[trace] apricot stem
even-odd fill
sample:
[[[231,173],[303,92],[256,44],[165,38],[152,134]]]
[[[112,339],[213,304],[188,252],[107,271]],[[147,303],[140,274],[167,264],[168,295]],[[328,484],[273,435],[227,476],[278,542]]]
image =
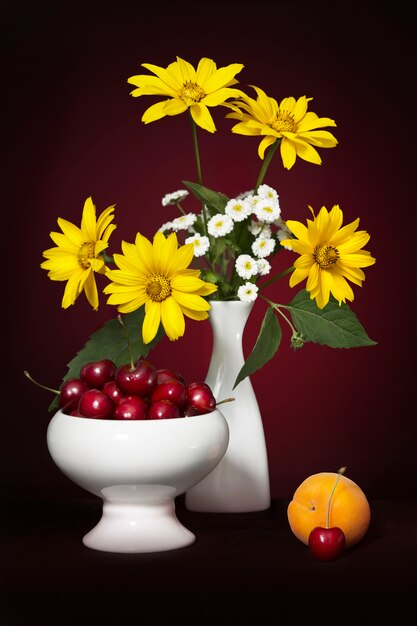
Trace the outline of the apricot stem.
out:
[[[329,498],[327,513],[326,522],[326,528],[329,528],[330,511],[331,501],[336,488],[339,481],[341,477],[344,473],[346,471],[346,467],[343,467],[338,470],[338,475]]]

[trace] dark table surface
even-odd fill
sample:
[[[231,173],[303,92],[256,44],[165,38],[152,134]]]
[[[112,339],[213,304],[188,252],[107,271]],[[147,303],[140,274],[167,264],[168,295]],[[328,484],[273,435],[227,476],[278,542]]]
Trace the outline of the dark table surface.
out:
[[[287,501],[272,501],[270,509],[261,512],[234,514],[207,514],[187,511],[181,496],[176,501],[177,516],[196,536],[196,542],[188,547],[172,551],[144,554],[121,554],[96,551],[85,547],[81,539],[97,522],[101,515],[101,500],[94,498],[58,500],[7,501],[4,508],[1,558],[2,566],[0,626],[40,626],[45,624],[84,626],[142,624],[248,624],[258,626],[265,624],[331,623],[336,624],[377,624],[388,620],[395,625],[409,624],[417,609],[417,501],[371,501],[372,521],[365,538],[336,561],[325,563],[316,561],[305,546],[294,537],[287,522]]]

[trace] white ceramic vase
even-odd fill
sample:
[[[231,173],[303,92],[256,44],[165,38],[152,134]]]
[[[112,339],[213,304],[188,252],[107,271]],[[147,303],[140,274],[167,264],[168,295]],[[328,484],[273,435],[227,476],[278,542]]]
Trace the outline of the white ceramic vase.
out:
[[[197,537],[178,520],[175,511],[175,498],[207,475],[224,455],[228,442],[228,428],[226,420],[218,409],[208,414],[185,418],[129,421],[91,419],[71,416],[58,411],[50,421],[47,432],[47,445],[52,458],[61,471],[77,484],[103,500],[102,517],[96,526],[84,536],[83,543],[89,548],[110,552],[155,552],[176,549],[192,544]]]
[[[205,512],[248,512],[264,510],[270,507],[270,492],[268,459],[262,420],[256,396],[249,377],[240,382],[234,390],[233,385],[244,362],[242,339],[245,325],[254,304],[237,301],[212,301],[209,315],[213,333],[213,346],[211,359],[206,380],[212,389],[217,401],[232,397],[234,401],[222,404],[220,408],[227,421],[229,429],[229,444],[225,455],[209,475],[186,492],[185,503],[189,510]]]

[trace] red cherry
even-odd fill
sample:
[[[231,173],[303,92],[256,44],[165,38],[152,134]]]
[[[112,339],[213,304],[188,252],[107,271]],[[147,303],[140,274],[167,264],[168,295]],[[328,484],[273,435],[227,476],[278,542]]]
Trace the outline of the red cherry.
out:
[[[122,392],[129,395],[139,395],[143,397],[150,396],[157,384],[157,378],[156,369],[148,360],[140,359],[133,367],[129,364],[122,365],[116,370],[115,377],[115,382]]]
[[[146,401],[141,396],[126,396],[120,400],[113,413],[113,418],[119,420],[140,420],[145,419],[147,415],[148,405]]]
[[[157,384],[159,385],[166,381],[176,379],[178,380],[185,385],[186,385],[185,379],[184,379],[182,375],[175,371],[168,369],[158,369],[157,372]]]
[[[114,402],[116,405],[123,398],[125,397],[121,391],[116,384],[114,380],[109,380],[111,381],[106,382],[102,388],[102,391],[110,397]]]
[[[89,389],[81,396],[78,405],[78,411],[81,417],[85,417],[99,419],[107,419],[112,416],[114,408],[114,403],[109,396],[100,390],[94,389]]]
[[[62,383],[59,394],[59,407],[66,413],[70,413],[78,407],[78,403],[80,398],[89,388],[86,382],[76,378],[71,378]]]
[[[215,410],[216,406],[216,400],[209,385],[203,382],[195,382],[187,385],[187,403],[185,413],[187,416],[192,415],[209,413]]]
[[[345,535],[342,529],[338,527],[325,528],[323,527],[316,527],[310,532],[308,543],[310,551],[316,559],[323,561],[330,561],[335,560],[343,553],[346,544]]]
[[[177,418],[181,416],[180,409],[174,404],[168,400],[157,400],[156,402],[152,403],[149,407],[147,415],[148,419],[168,419]]]
[[[159,400],[168,400],[179,407],[181,409],[186,404],[187,398],[187,390],[185,385],[177,379],[170,379],[172,380],[167,380],[158,385],[153,392],[150,399],[151,403],[154,403]]]
[[[108,359],[102,359],[97,361],[84,364],[80,370],[80,378],[87,383],[90,388],[101,389],[105,383],[113,378],[116,370],[116,366],[114,362]]]

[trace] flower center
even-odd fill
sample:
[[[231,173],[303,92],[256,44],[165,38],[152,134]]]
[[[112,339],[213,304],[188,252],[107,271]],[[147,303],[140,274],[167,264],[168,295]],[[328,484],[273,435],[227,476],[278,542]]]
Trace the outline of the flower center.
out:
[[[190,105],[200,102],[206,95],[203,89],[197,84],[188,80],[182,87],[179,92],[179,97],[185,104]]]
[[[166,299],[171,293],[172,289],[169,281],[164,276],[158,275],[153,275],[148,278],[146,286],[146,292],[150,299],[156,302],[160,302]]]
[[[95,244],[94,242],[84,242],[81,246],[78,252],[78,261],[80,265],[83,269],[88,269],[90,266],[90,259],[94,258],[94,254]]]
[[[293,116],[289,111],[279,109],[277,113],[269,120],[269,124],[275,131],[280,132],[295,132],[297,127]]]
[[[319,265],[321,269],[329,269],[334,266],[337,261],[339,257],[339,253],[336,248],[326,243],[322,243],[317,246],[314,250],[313,255],[315,262]]]

